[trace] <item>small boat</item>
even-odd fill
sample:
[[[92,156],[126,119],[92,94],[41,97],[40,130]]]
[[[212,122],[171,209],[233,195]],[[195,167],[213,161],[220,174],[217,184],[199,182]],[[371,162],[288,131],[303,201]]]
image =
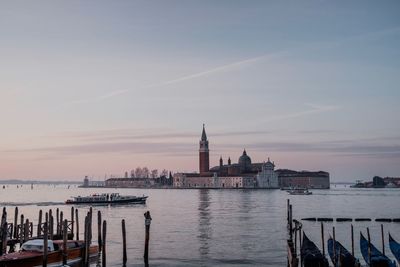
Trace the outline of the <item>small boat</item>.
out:
[[[90,196],[86,196],[82,197],[82,196],[73,197],[73,199],[70,199],[65,202],[67,204],[130,204],[145,204],[148,197],[149,196],[125,196],[121,195],[118,193],[107,194],[103,193],[104,194],[95,194]]]
[[[43,239],[34,239],[26,242],[22,245],[20,251],[7,254],[0,256],[0,267],[36,267],[42,266],[44,251],[43,253],[44,243]],[[63,240],[48,240],[48,249],[47,260],[48,266],[63,266]],[[76,264],[82,261],[85,251],[84,241],[68,240],[67,243],[67,264],[69,265]],[[89,257],[92,261],[98,257],[99,250],[97,245],[92,245],[89,249]]]
[[[364,237],[362,233],[360,233],[360,249],[364,259],[368,266],[375,267],[396,267],[396,263],[392,261],[380,251],[371,243],[370,246],[371,260],[371,264],[369,260],[368,247],[368,240]]]
[[[390,233],[389,234],[389,241],[390,249],[392,253],[395,257],[399,264],[400,262],[400,244],[394,240]]]
[[[324,255],[323,255],[319,249],[312,241],[308,239],[308,238],[303,231],[303,240],[302,245],[300,250],[302,263],[303,265],[301,266],[312,267],[328,267],[329,265],[328,261]]]
[[[328,252],[332,262],[334,266],[347,267],[351,267],[358,266],[358,261],[341,243],[335,240],[334,240],[330,237],[328,240]]]
[[[309,188],[293,188],[289,190],[286,191],[290,194],[293,195],[309,195],[313,193],[307,189]]]

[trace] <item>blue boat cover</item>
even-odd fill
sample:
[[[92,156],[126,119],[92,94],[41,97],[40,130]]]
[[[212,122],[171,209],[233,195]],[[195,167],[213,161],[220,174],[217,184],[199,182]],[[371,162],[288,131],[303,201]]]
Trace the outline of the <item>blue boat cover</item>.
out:
[[[329,238],[328,241],[328,252],[332,262],[334,266],[349,267],[354,267],[357,261],[355,257],[339,242],[335,241],[331,238]],[[334,243],[335,245],[335,250],[336,252],[334,254]]]
[[[400,244],[396,242],[390,234],[389,235],[389,243],[391,251],[399,263],[400,263]]]
[[[364,259],[368,265],[374,267],[374,266],[391,267],[396,267],[396,263],[392,261],[386,256],[384,255],[371,243],[370,247],[371,249],[371,263],[369,262],[368,249],[368,240],[364,237],[362,233],[360,233],[360,248]]]

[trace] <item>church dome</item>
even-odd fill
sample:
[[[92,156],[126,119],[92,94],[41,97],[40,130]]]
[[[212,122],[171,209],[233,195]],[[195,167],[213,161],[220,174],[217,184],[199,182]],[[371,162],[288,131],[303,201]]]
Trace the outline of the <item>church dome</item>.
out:
[[[239,158],[238,163],[240,167],[242,172],[249,171],[251,170],[251,158],[247,155],[246,150],[244,150],[242,155]]]

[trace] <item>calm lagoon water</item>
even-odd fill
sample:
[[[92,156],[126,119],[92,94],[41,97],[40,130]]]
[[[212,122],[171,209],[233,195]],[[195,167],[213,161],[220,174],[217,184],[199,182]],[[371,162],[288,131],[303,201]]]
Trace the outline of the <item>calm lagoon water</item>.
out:
[[[400,189],[354,189],[343,187],[334,187],[330,190],[314,190],[311,196],[292,196],[281,190],[196,190],[160,189],[107,189],[81,188],[65,185],[34,185],[33,189],[28,185],[6,185],[6,189],[0,189],[0,207],[6,207],[8,212],[8,221],[13,221],[15,205],[19,207],[19,211],[36,224],[39,210],[60,209],[69,219],[71,206],[63,205],[64,201],[72,196],[117,192],[121,194],[138,195],[149,195],[147,205],[99,206],[94,206],[94,242],[97,242],[97,211],[100,210],[108,225],[107,242],[107,266],[121,266],[122,258],[121,220],[126,219],[128,256],[128,266],[143,266],[144,228],[144,212],[150,210],[153,219],[151,226],[149,260],[150,266],[286,266],[286,200],[290,199],[293,206],[294,219],[309,217],[337,217],[400,218]],[[380,248],[380,223],[373,222],[353,222],[355,233],[356,255],[360,257],[358,241],[360,231],[366,232],[366,227],[370,228],[372,241]],[[325,223],[326,238],[332,231],[332,226],[336,226],[336,238],[350,249],[350,223]],[[321,247],[320,223],[303,221],[303,228],[307,235]],[[390,231],[395,238],[400,241],[400,223],[384,223],[385,232]],[[83,218],[89,207],[79,205],[80,229],[83,229]],[[386,244],[387,254],[392,257]]]

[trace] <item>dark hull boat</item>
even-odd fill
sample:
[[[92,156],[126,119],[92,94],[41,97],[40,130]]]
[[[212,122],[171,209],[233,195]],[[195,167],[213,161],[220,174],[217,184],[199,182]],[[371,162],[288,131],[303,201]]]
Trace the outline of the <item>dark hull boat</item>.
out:
[[[0,267],[37,267],[42,266],[43,260],[43,240],[30,240],[23,244],[21,251],[7,254],[0,257]],[[79,264],[83,259],[85,251],[84,241],[75,241],[67,240],[67,265]],[[48,267],[59,266],[63,266],[63,240],[55,240],[53,241],[49,240],[49,251],[47,255],[47,259]],[[98,246],[89,246],[89,259],[97,258],[99,253]]]
[[[118,193],[115,193],[111,194],[95,194],[95,195],[80,197],[82,196],[75,197],[72,199],[67,200],[65,203],[68,204],[145,204],[148,197],[149,196],[124,196],[118,194]]]
[[[368,266],[375,267],[396,267],[396,266],[395,262],[393,262],[386,256],[375,247],[372,243],[370,244],[371,258],[371,262],[369,261],[368,246],[368,240],[364,237],[362,233],[360,233],[360,249],[364,259]]]
[[[395,256],[396,260],[400,263],[400,244],[396,242],[390,234],[389,235],[389,243],[392,254]]]
[[[304,267],[329,267],[328,261],[327,260],[316,245],[310,240],[308,238],[303,231],[303,240],[301,248],[301,259]]]
[[[351,267],[358,266],[358,261],[340,242],[336,241],[335,242],[332,238],[328,238],[328,252],[332,262],[334,266],[347,267]]]

